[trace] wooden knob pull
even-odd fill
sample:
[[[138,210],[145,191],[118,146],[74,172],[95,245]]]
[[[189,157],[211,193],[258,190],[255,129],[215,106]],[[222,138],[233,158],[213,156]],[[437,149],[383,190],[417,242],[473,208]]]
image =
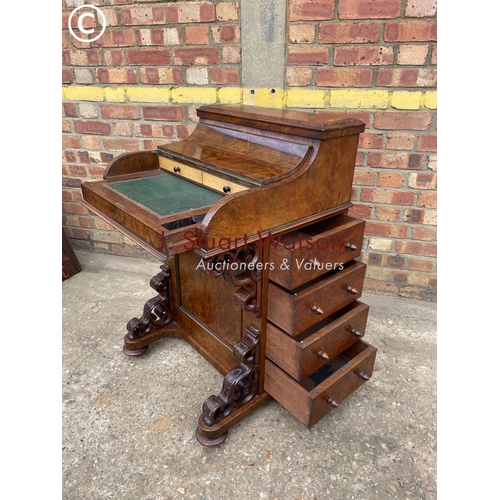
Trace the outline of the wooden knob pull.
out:
[[[358,293],[358,292],[355,288],[351,286],[347,286],[346,291],[353,295],[357,295]]]
[[[231,191],[231,187],[227,185],[223,187],[223,192],[225,193],[229,193]]]
[[[175,171],[173,172],[179,173],[181,171],[180,167],[176,166],[175,166],[173,170]]]
[[[320,315],[324,314],[324,311],[319,307],[315,305],[313,305],[311,309],[314,312],[319,315]]]
[[[317,355],[323,359],[328,361],[329,357],[327,353],[321,350],[319,351],[318,351]]]
[[[357,250],[357,246],[356,245],[351,243],[347,243],[345,247],[351,251],[355,251]]]
[[[363,336],[363,333],[360,332],[354,328],[352,328],[349,326],[347,326],[346,329],[350,333],[356,337],[359,338]]]
[[[369,376],[363,372],[361,370],[358,375],[361,378],[366,381],[370,380],[370,376]]]
[[[338,407],[338,403],[331,397],[329,398],[328,398],[327,402],[330,406],[334,408]]]

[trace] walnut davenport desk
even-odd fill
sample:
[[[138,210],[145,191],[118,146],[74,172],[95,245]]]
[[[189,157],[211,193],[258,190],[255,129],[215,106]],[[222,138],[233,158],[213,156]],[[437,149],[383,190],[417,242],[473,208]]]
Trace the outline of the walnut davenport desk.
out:
[[[146,302],[142,316],[128,321],[123,350],[129,357],[143,354],[150,344],[165,337],[182,337],[225,376],[220,394],[210,396],[203,404],[195,436],[202,445],[214,446],[224,442],[229,429],[272,397],[310,429],[371,377],[377,350],[363,340],[369,307],[356,299],[361,296],[366,266],[354,259],[360,255],[365,222],[348,216],[358,139],[365,125],[357,119],[337,119],[327,112],[314,113],[236,105],[200,106],[197,127],[187,139],[159,146],[156,150],[122,154],[110,163],[102,181],[82,184],[83,205],[162,261],[159,273],[150,280],[157,295]]]

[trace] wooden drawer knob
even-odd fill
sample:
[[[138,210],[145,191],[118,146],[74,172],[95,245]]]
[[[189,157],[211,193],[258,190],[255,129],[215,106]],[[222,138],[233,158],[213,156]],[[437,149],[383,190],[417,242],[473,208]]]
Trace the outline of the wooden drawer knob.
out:
[[[223,192],[225,193],[229,193],[231,191],[231,187],[227,185],[225,186],[223,186]]]
[[[351,243],[347,243],[346,246],[347,249],[351,251],[355,251],[357,250],[357,246],[356,245]]]
[[[349,327],[351,326],[346,326],[346,330],[353,335],[358,338],[361,338],[363,335],[364,334],[360,332],[354,328]]]
[[[357,295],[358,293],[358,292],[355,288],[351,286],[347,286],[346,291],[353,295]]]
[[[334,408],[338,407],[338,403],[331,397],[329,397],[327,401],[327,402],[330,406]]]
[[[317,355],[323,359],[328,361],[329,357],[327,353],[321,350],[319,351],[318,351]]]
[[[173,169],[175,173],[179,173],[181,170],[181,168],[177,166],[175,166],[174,169]]]
[[[370,376],[369,376],[362,371],[361,370],[358,374],[359,377],[366,381],[370,380]]]
[[[324,313],[324,312],[319,306],[313,305],[311,309],[314,312],[319,315],[325,314]]]

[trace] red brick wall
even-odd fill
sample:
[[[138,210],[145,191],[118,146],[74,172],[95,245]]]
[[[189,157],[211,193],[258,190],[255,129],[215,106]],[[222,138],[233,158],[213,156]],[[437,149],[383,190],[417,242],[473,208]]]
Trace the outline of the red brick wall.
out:
[[[328,98],[321,108],[358,117],[368,125],[361,138],[353,192],[354,214],[367,220],[363,260],[368,263],[366,291],[434,300],[436,281],[436,106],[432,104],[432,95],[436,88],[436,1],[430,0],[289,0],[287,35],[286,91],[324,91]],[[107,14],[108,26],[100,39],[92,43],[75,41],[66,26],[69,14],[79,2],[67,0],[63,3],[63,82],[66,97],[63,103],[63,224],[76,249],[142,256],[144,252],[86,210],[80,203],[80,183],[85,180],[101,178],[107,163],[120,152],[155,148],[157,144],[185,138],[195,127],[195,108],[206,102],[220,102],[224,99],[242,99],[245,93],[241,79],[241,19],[239,2],[170,2],[118,0],[93,1]],[[200,102],[183,98],[176,89],[196,89]],[[359,106],[346,92],[363,91]]]
[[[362,119],[368,126],[360,141],[353,195],[354,215],[367,219],[366,244],[363,260],[369,264],[367,274],[367,290],[377,292],[429,299],[433,298],[436,285],[436,143],[437,119],[435,110],[419,108],[413,111],[395,109],[377,110],[338,111],[340,116],[346,114]],[[290,87],[338,88],[415,91],[435,90],[437,83],[437,51],[436,0],[289,0],[287,83]]]
[[[241,57],[239,11],[239,2],[200,3],[196,2],[183,2],[169,3],[152,1],[110,0],[85,2],[99,6],[105,14],[108,25],[102,37],[93,43],[79,42],[68,31],[68,17],[78,2],[67,0],[63,6],[62,27],[63,66],[62,75],[64,85],[121,91],[122,86],[153,87],[233,85],[239,87]],[[170,105],[130,102],[130,97],[112,96],[112,102],[100,96],[63,102],[63,224],[75,248],[79,249],[134,256],[145,256],[144,251],[89,212],[80,204],[81,196],[79,187],[82,181],[102,178],[107,163],[122,152],[155,148],[159,144],[188,137],[194,127],[196,105]]]

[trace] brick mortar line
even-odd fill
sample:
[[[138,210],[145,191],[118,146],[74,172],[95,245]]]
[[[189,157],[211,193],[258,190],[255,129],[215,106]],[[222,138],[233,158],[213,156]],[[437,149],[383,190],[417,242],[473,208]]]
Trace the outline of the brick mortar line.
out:
[[[103,10],[118,10],[124,8],[136,8],[152,6],[159,6],[164,7],[168,4],[177,5],[179,4],[175,0],[171,0],[166,2],[162,2],[158,0],[154,2],[141,2],[137,3],[132,0],[130,3],[118,4],[101,5],[97,4],[96,6]],[[199,3],[215,3],[212,1],[207,1],[205,2],[197,0],[183,0],[183,3]],[[65,1],[65,6],[63,6],[63,12],[70,12],[76,8],[76,5],[72,7],[67,5]]]
[[[419,207],[404,205],[395,205],[390,203],[386,204],[378,203],[358,202],[355,200],[353,202],[356,207],[368,207],[372,210],[380,207],[392,209],[392,208],[397,209],[404,211],[405,209],[414,210],[418,210],[422,211],[435,213],[437,216],[438,210],[434,208]],[[388,224],[394,223],[407,225],[412,228],[417,227],[433,227],[437,228],[437,225],[433,224],[416,223],[408,221],[401,219],[396,221],[386,220],[382,220],[373,218],[368,220],[370,222]],[[383,237],[379,235],[372,235],[373,237]],[[404,217],[404,213],[400,214]]]

